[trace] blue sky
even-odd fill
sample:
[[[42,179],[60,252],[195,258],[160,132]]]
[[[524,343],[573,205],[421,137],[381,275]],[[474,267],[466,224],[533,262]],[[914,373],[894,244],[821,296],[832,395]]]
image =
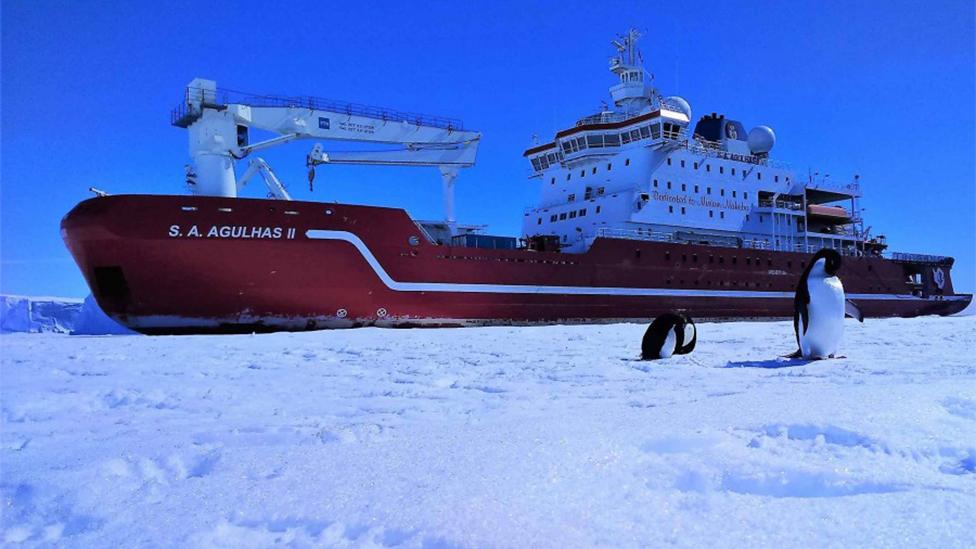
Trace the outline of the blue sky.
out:
[[[183,166],[188,162],[186,131],[169,126],[168,111],[180,101],[183,88],[195,76],[211,78],[224,87],[251,92],[319,96],[459,118],[484,134],[477,166],[458,177],[458,220],[488,224],[494,233],[518,233],[522,209],[535,200],[537,181],[526,179],[528,166],[521,155],[535,133],[544,139],[600,106],[614,77],[606,69],[611,39],[631,25],[646,31],[641,48],[662,92],[687,97],[696,117],[714,110],[743,121],[746,127],[768,123],[779,137],[772,156],[791,162],[798,171],[819,170],[838,178],[861,174],[867,224],[888,237],[893,250],[951,255],[958,259],[953,274],[957,290],[972,291],[976,282],[976,152],[974,12],[973,2],[720,2],[663,4],[647,2],[360,2],[352,3],[64,2],[5,0],[0,15],[2,30],[2,150],[0,154],[0,291],[7,293],[83,296],[89,292],[59,237],[59,219],[94,186],[116,193],[183,193]],[[311,143],[302,141],[263,154],[298,199],[403,206],[415,217],[436,218],[441,212],[440,183],[435,170],[340,167],[320,168],[314,194],[305,185],[304,157]],[[263,191],[254,184],[246,193],[258,197]]]

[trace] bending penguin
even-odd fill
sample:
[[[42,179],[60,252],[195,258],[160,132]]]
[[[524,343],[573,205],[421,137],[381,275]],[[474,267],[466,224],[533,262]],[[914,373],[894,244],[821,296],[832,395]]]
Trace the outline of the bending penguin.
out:
[[[667,313],[656,317],[643,335],[641,360],[652,360],[669,357],[676,354],[688,354],[694,350],[697,338],[696,329],[692,320],[685,315],[674,313]]]
[[[845,315],[853,317],[863,323],[863,316],[857,306],[845,298],[843,286],[837,275],[842,263],[840,254],[834,250],[822,249],[814,256],[798,282],[794,300],[794,328],[799,349],[789,356],[793,358],[801,357],[811,359],[834,358],[843,334]]]

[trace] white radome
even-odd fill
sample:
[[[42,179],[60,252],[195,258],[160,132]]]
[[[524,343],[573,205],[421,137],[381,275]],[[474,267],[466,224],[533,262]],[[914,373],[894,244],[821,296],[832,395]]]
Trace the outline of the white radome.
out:
[[[692,112],[690,105],[685,99],[679,96],[670,96],[666,98],[666,101],[670,103],[674,106],[678,108],[678,110],[687,116],[690,121]]]
[[[748,135],[748,144],[750,151],[754,154],[768,153],[774,146],[776,137],[774,132],[769,126],[757,126],[750,131]]]

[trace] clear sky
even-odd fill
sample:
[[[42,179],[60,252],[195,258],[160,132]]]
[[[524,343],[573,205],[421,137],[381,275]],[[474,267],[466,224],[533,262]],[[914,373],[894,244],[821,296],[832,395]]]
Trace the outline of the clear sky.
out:
[[[805,173],[809,167],[842,179],[861,174],[866,224],[888,237],[893,250],[956,256],[956,290],[973,291],[976,280],[976,115],[973,2],[587,2],[566,0],[552,3],[508,2],[67,2],[4,0],[0,13],[2,29],[2,150],[0,154],[0,291],[7,293],[82,296],[89,292],[58,235],[60,218],[95,186],[113,193],[182,193],[188,141],[185,131],[169,125],[169,111],[181,101],[184,86],[196,76],[214,79],[222,86],[247,92],[319,96],[459,118],[484,134],[477,165],[458,178],[458,220],[489,225],[494,234],[517,234],[523,209],[536,199],[537,180],[527,180],[528,164],[520,155],[536,133],[544,140],[600,106],[615,78],[607,69],[611,38],[633,25],[646,33],[640,46],[662,92],[686,97],[695,117],[714,111],[742,120],[747,128],[764,123],[776,129],[778,141],[772,155]],[[262,154],[298,199],[402,206],[417,218],[441,216],[440,179],[434,169],[322,167],[312,194],[305,183],[304,157],[312,143],[298,142]],[[245,193],[261,197],[264,190],[254,183]]]

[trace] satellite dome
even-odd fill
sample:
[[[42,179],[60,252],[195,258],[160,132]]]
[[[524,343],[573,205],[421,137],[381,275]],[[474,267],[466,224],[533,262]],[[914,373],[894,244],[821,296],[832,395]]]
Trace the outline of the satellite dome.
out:
[[[684,114],[691,120],[692,111],[689,103],[684,98],[677,96],[670,96],[664,99],[667,105],[676,109],[680,112]]]
[[[750,151],[754,154],[766,154],[772,149],[775,143],[775,133],[769,126],[757,126],[750,131],[748,135],[748,144]]]

